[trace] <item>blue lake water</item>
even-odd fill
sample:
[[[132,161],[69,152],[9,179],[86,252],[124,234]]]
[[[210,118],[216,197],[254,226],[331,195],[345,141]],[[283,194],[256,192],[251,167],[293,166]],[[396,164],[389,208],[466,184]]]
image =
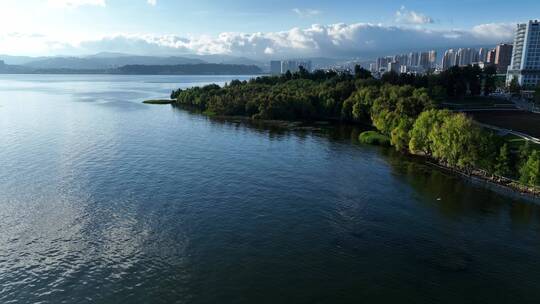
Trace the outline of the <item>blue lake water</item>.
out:
[[[239,121],[211,119],[167,106],[143,105],[143,99],[167,97],[172,89],[210,83],[222,84],[236,77],[192,76],[124,76],[0,75],[0,303],[540,303],[540,207],[533,201],[497,192],[438,171],[385,149],[357,144],[357,130],[349,127],[329,127],[308,131],[293,131]]]

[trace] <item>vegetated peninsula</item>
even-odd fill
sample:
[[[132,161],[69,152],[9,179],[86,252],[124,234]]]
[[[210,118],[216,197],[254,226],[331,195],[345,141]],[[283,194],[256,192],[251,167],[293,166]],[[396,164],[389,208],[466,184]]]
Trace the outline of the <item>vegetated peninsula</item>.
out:
[[[289,72],[281,76],[265,76],[246,81],[234,81],[223,87],[213,85],[173,91],[171,97],[176,105],[189,107],[208,113],[229,116],[246,116],[256,119],[283,120],[337,120],[350,123],[359,123],[371,126],[376,130],[361,135],[360,141],[389,144],[399,151],[422,156],[427,160],[467,175],[480,177],[521,191],[540,195],[540,148],[526,140],[515,142],[515,138],[504,136],[475,122],[471,116],[462,112],[446,109],[444,105],[449,101],[465,103],[469,100],[480,100],[484,103],[490,101],[488,95],[496,89],[495,69],[490,68],[468,67],[454,67],[438,75],[417,76],[404,74],[387,73],[380,79],[374,79],[368,71],[357,66],[355,74],[319,71],[311,73],[303,69],[293,74]]]

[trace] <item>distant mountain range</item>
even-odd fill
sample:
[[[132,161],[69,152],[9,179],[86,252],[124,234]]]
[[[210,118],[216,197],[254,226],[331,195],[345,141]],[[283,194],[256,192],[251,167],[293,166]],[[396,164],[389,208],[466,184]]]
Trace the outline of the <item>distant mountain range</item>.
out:
[[[159,56],[146,56],[117,53],[104,52],[93,55],[78,57],[69,56],[37,57],[0,55],[0,61],[4,61],[6,65],[11,66],[11,71],[41,71],[64,70],[82,71],[95,70],[111,70],[126,66],[134,65],[143,66],[167,66],[186,65],[209,64],[242,65],[246,65],[259,67],[263,71],[269,71],[269,61],[260,61],[244,57],[238,57],[226,55],[195,55],[171,56],[167,57]],[[313,68],[319,69],[331,67],[342,64],[348,61],[347,59],[319,58],[306,58],[312,61]]]
[[[69,69],[84,70],[109,69],[116,68],[128,65],[176,65],[199,64],[209,63],[212,64],[232,64],[253,65],[263,67],[265,63],[260,62],[246,58],[221,55],[193,55],[164,57],[156,56],[147,56],[133,55],[118,53],[100,53],[94,55],[79,57],[64,56],[46,57],[32,57],[20,56],[0,55],[0,60],[4,61],[6,65],[17,65],[29,68],[38,69]]]
[[[11,73],[18,74],[137,74],[148,75],[152,74],[161,75],[169,74],[174,75],[221,75],[262,74],[264,64],[249,59],[229,56],[199,56],[195,55],[188,57],[173,56],[167,57],[133,55],[117,53],[101,53],[93,55],[80,57],[59,56],[55,57],[33,57],[0,55],[0,74],[7,74]]]
[[[113,68],[101,69],[85,69],[63,68],[35,68],[22,65],[7,65],[0,61],[0,74],[100,74],[123,75],[257,75],[263,73],[262,69],[254,65],[215,64],[207,63],[186,64],[172,65],[127,65]]]

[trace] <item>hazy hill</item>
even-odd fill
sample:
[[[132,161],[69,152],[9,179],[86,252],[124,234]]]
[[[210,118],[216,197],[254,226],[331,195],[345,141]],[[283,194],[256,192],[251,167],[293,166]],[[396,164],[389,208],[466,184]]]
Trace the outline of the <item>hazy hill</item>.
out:
[[[196,59],[202,60],[209,63],[224,64],[235,64],[250,65],[263,66],[267,63],[265,62],[255,60],[245,57],[238,57],[226,55],[185,55],[186,57]]]
[[[20,56],[4,55],[0,55],[0,60],[4,61],[6,63],[4,64],[13,65],[22,65],[30,62],[33,61],[45,59],[48,57],[38,57]]]
[[[200,64],[206,62],[202,60],[182,57],[164,57],[142,56],[124,55],[118,56],[102,55],[98,55],[83,57],[51,57],[32,61],[22,64],[24,66],[36,69],[106,69],[119,67],[129,65],[168,65],[191,64]]]
[[[190,64],[170,65],[127,65],[119,67],[100,69],[86,69],[64,68],[36,68],[20,65],[10,65],[4,64],[0,59],[0,74],[105,74],[128,75],[255,75],[263,72],[260,68],[254,65],[215,64],[205,63]]]

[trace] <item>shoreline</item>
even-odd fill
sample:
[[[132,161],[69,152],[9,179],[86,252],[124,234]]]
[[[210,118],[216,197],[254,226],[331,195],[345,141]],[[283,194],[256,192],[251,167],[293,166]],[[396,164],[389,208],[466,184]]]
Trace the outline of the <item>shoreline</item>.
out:
[[[504,194],[513,196],[515,197],[528,199],[540,204],[540,189],[528,187],[517,183],[517,181],[505,178],[497,178],[483,174],[478,170],[474,170],[469,174],[461,170],[449,167],[439,163],[434,162],[427,158],[421,155],[412,155],[412,156],[423,159],[423,163],[427,165],[449,173],[474,184],[482,184],[482,186],[486,187],[496,192],[504,192]]]
[[[400,154],[410,157],[423,164],[444,171],[471,183],[478,184],[483,184],[482,186],[486,187],[493,191],[516,197],[523,198],[534,202],[540,205],[540,188],[528,187],[519,183],[518,181],[506,178],[492,176],[484,173],[480,170],[476,169],[468,173],[462,170],[456,169],[437,162],[424,155],[399,152]],[[170,106],[182,109],[194,114],[199,114],[206,117],[231,121],[233,120],[251,123],[261,123],[267,126],[282,128],[291,131],[321,131],[323,127],[335,126],[340,121],[331,119],[315,121],[299,121],[277,120],[267,120],[255,119],[247,116],[235,115],[217,115],[201,112],[183,105],[176,105],[173,100]],[[351,126],[359,126],[367,128],[374,128],[363,124],[345,124]]]
[[[450,167],[435,161],[423,155],[399,152],[402,155],[411,157],[416,161],[420,162],[424,165],[444,171],[473,184],[479,184],[496,192],[503,192],[504,194],[527,199],[540,204],[540,189],[526,186],[519,183],[518,181],[502,177],[498,177],[485,174],[480,170],[472,170],[469,174],[465,171]],[[226,116],[222,115],[216,116],[208,115],[201,113],[205,116],[229,120],[233,119],[246,121],[251,123],[258,122],[268,125],[285,128],[291,131],[321,131],[320,122],[326,122],[321,126],[330,126],[337,121],[321,121],[309,122],[295,121],[273,120],[259,120],[243,116]],[[366,126],[360,124],[356,126]],[[348,125],[355,126],[353,123]],[[308,126],[301,126],[306,124]]]

